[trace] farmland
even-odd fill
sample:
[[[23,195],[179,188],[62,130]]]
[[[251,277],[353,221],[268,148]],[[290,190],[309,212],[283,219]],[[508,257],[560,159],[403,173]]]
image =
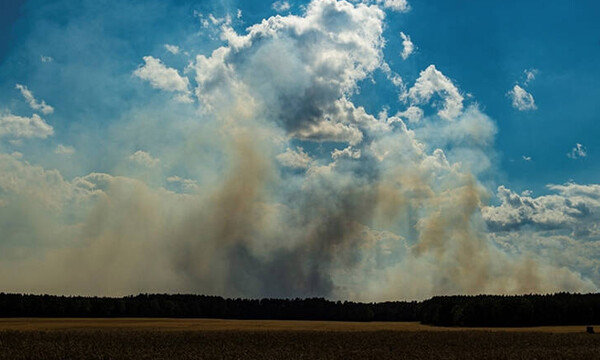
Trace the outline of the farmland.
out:
[[[476,358],[499,359],[596,359],[600,351],[600,335],[585,334],[582,326],[488,329],[443,328],[410,323],[350,323],[315,321],[289,321],[189,319],[0,319],[0,359],[220,359],[305,359],[314,358],[337,359],[472,359]]]

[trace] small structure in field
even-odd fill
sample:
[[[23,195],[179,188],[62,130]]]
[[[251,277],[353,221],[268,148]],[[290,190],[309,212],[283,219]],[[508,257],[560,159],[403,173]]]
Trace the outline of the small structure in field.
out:
[[[593,326],[587,326],[586,328],[586,332],[589,334],[593,334],[595,333],[594,328]]]

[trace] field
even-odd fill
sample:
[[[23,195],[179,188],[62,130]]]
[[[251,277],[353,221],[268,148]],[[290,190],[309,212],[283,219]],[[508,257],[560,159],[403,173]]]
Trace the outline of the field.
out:
[[[274,321],[187,319],[0,319],[0,359],[269,359],[445,359],[598,359],[600,352],[600,335],[586,334],[582,326],[496,329],[471,329],[430,327],[414,323],[350,323],[311,321]]]

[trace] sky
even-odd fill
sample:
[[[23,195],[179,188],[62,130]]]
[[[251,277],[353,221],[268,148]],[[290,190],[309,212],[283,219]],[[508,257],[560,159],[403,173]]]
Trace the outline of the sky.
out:
[[[0,2],[0,291],[114,296],[148,292],[196,293],[240,297],[320,297],[368,301],[419,299],[442,294],[596,292],[600,286],[599,86],[600,25],[596,20],[600,5],[597,1],[484,1],[384,0],[240,1],[232,0],[119,2],[17,0]]]

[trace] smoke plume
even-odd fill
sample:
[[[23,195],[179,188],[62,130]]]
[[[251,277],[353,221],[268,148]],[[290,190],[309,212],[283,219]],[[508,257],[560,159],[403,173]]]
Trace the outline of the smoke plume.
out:
[[[463,106],[464,98],[450,80],[432,65],[422,72],[412,93],[390,69],[383,56],[385,12],[377,5],[333,0],[313,0],[302,15],[274,16],[249,27],[244,35],[237,34],[228,20],[215,23],[225,44],[208,55],[197,55],[183,73],[173,70],[155,59],[162,66],[131,69],[153,85],[174,83],[164,76],[176,76],[182,92],[197,105],[195,130],[182,134],[184,146],[155,153],[154,165],[125,174],[126,160],[118,167],[121,175],[94,173],[68,180],[55,170],[49,170],[12,155],[0,154],[0,288],[5,291],[66,294],[119,295],[143,292],[187,292],[249,297],[298,297],[315,296],[361,300],[420,299],[437,294],[518,293],[562,291],[596,291],[598,286],[578,272],[533,254],[509,252],[492,240],[482,213],[492,195],[480,178],[493,172],[495,124],[474,104]],[[406,109],[431,104],[425,117],[408,125],[402,116],[372,115],[352,100],[364,81],[380,70],[397,86]],[[192,180],[175,177],[168,163],[181,158],[200,174]],[[303,166],[282,160],[281,155],[299,147]],[[168,187],[176,182],[187,186],[176,189]]]

